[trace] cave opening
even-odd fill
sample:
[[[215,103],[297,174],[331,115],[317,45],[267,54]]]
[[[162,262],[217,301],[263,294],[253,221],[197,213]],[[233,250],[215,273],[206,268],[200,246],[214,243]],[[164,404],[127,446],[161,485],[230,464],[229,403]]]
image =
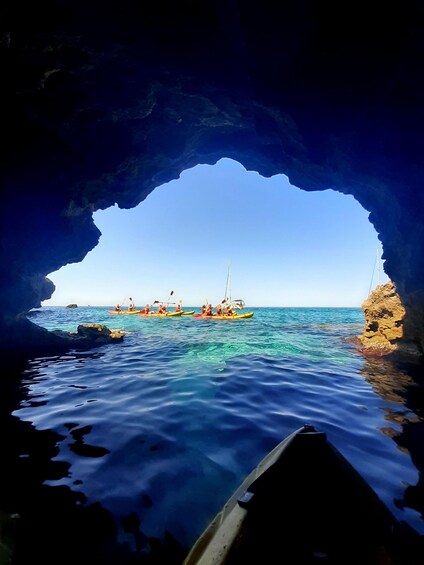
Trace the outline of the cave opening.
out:
[[[130,296],[139,306],[167,297],[170,291],[187,305],[200,306],[206,299],[219,302],[224,292],[228,267],[231,263],[234,289],[251,307],[359,307],[374,285],[388,281],[381,264],[381,244],[364,208],[351,196],[347,196],[330,189],[318,192],[306,192],[291,185],[287,177],[281,174],[266,178],[253,171],[247,171],[239,162],[224,158],[213,165],[199,165],[183,172],[179,178],[158,187],[137,207],[129,210],[120,210],[117,206],[94,213],[94,221],[102,234],[97,247],[87,254],[83,262],[65,266],[49,276],[57,287],[50,300],[44,301],[43,306],[63,306],[69,304],[104,306],[128,303]]]

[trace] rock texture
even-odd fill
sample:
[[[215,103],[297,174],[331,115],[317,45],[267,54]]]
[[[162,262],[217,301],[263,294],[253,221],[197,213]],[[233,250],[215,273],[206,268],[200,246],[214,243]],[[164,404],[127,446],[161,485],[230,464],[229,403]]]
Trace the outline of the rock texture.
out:
[[[59,354],[71,349],[80,350],[85,350],[107,344],[119,343],[123,340],[125,333],[119,330],[111,330],[105,326],[100,324],[83,324],[79,325],[76,332],[67,332],[59,330],[49,331],[34,324],[25,319],[21,319],[17,322],[9,327],[9,335],[4,335],[4,342],[0,350],[4,350],[15,359],[21,353],[26,355],[41,354]],[[6,348],[4,343],[9,344]]]
[[[52,333],[57,336],[69,340],[71,346],[78,349],[83,349],[115,342],[122,341],[125,334],[120,330],[111,330],[104,325],[91,323],[92,324],[82,324],[78,325],[76,333],[64,332],[57,330]]]
[[[386,273],[395,283],[406,310],[404,325],[424,345],[424,198],[423,194],[424,96],[424,5],[413,0],[391,5],[359,1],[347,7],[339,2],[320,3],[310,0],[296,2],[209,0],[204,2],[160,0],[148,3],[123,0],[119,5],[97,1],[50,2],[6,3],[1,10],[0,61],[2,84],[1,122],[2,126],[0,236],[0,326],[6,347],[19,347],[25,330],[35,345],[37,329],[22,321],[29,310],[51,296],[55,289],[47,275],[69,263],[81,261],[101,237],[91,215],[116,203],[122,208],[133,208],[158,186],[199,163],[215,163],[220,157],[230,157],[264,176],[286,173],[291,183],[305,190],[334,189],[354,196],[368,212],[383,244]],[[41,330],[39,340],[46,342]]]
[[[366,321],[363,333],[358,338],[364,354],[381,356],[395,352],[406,356],[420,358],[422,354],[421,346],[414,340],[414,335],[409,333],[404,326],[404,320],[406,312],[394,283],[390,281],[383,285],[378,285],[362,305]]]
[[[389,282],[384,285],[379,285],[362,304],[362,308],[364,312],[366,321],[363,333],[359,339],[365,351],[378,354],[384,354],[392,352],[396,349],[396,342],[400,340],[403,336],[403,321],[405,314],[405,309],[402,304],[393,282]]]

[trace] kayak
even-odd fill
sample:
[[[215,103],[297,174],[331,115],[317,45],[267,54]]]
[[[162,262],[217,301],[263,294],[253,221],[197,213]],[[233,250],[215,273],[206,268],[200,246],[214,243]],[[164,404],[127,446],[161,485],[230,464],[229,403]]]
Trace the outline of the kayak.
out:
[[[140,310],[135,310],[131,311],[123,310],[119,311],[113,310],[112,311],[108,311],[108,314],[127,315],[138,314],[142,311]]]
[[[150,318],[157,317],[161,318],[172,317],[180,317],[182,314],[182,312],[168,312],[164,314],[159,314],[155,312],[154,312],[147,314],[139,313],[138,315],[141,317]]]
[[[183,316],[192,315],[196,312],[194,311],[181,311],[181,315]]]
[[[213,314],[212,316],[208,316],[200,314],[194,314],[193,317],[198,318],[207,319],[222,320],[226,320],[245,319],[253,317],[254,313],[252,312],[247,312],[242,314],[226,315],[221,315]]]
[[[423,563],[415,558],[423,553],[423,538],[413,528],[402,521],[398,521],[356,470],[327,439],[326,434],[315,430],[312,426],[306,425],[290,435],[273,449],[247,477],[197,540],[184,560],[183,565],[226,565],[279,563],[301,565],[311,564],[376,565],[408,565]]]

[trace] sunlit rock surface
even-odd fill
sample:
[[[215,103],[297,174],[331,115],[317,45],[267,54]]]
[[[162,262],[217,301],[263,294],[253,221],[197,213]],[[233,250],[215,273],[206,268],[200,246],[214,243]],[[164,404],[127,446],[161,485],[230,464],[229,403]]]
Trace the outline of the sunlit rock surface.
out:
[[[389,282],[384,285],[378,285],[368,298],[363,302],[362,306],[365,316],[365,327],[363,333],[359,339],[365,351],[383,354],[393,352],[396,348],[396,342],[403,337],[403,319],[405,315],[405,310],[397,293],[394,283]]]
[[[93,223],[92,212],[116,204],[129,209],[142,202],[155,187],[180,175],[187,168],[229,157],[266,177],[284,172],[292,184],[306,190],[334,189],[354,196],[367,210],[384,246],[385,270],[394,283],[406,309],[404,325],[424,345],[424,237],[423,158],[424,134],[423,5],[411,0],[383,7],[362,0],[347,7],[339,2],[209,1],[199,3],[192,0],[118,3],[51,0],[46,3],[27,3],[23,14],[21,3],[7,3],[1,8],[0,65],[2,76],[2,103],[0,107],[3,147],[0,158],[2,200],[0,210],[0,328],[4,337],[2,347],[16,347],[29,338],[46,343],[45,334],[22,320],[28,311],[52,295],[55,286],[45,276],[66,264],[82,261],[102,235]]]
[[[391,281],[376,287],[362,305],[365,317],[365,326],[362,335],[357,337],[366,355],[381,356],[396,352],[397,354],[419,359],[421,355],[421,349],[415,338],[416,332],[410,332],[408,327],[404,328],[404,322],[406,311],[396,290],[395,284]]]
[[[67,332],[59,330],[49,331],[36,325],[25,319],[20,319],[15,324],[8,326],[9,334],[4,336],[1,350],[6,349],[14,358],[19,351],[31,354],[40,354],[61,353],[70,349],[85,350],[100,346],[107,344],[119,343],[123,340],[125,333],[119,330],[111,330],[106,326],[99,324],[80,324],[75,332]]]

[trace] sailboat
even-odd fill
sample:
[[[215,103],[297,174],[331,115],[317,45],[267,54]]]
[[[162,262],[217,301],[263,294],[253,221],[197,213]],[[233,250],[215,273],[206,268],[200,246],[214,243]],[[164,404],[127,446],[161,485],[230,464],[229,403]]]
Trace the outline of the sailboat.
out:
[[[237,312],[244,309],[246,303],[241,299],[232,299],[231,294],[231,264],[229,264],[228,268],[225,292],[225,296],[219,305],[222,310],[222,313],[208,314],[194,314],[194,317],[199,318],[219,320],[235,320],[252,318],[254,314],[253,312],[246,312],[242,313]],[[231,313],[225,313],[229,311]]]

